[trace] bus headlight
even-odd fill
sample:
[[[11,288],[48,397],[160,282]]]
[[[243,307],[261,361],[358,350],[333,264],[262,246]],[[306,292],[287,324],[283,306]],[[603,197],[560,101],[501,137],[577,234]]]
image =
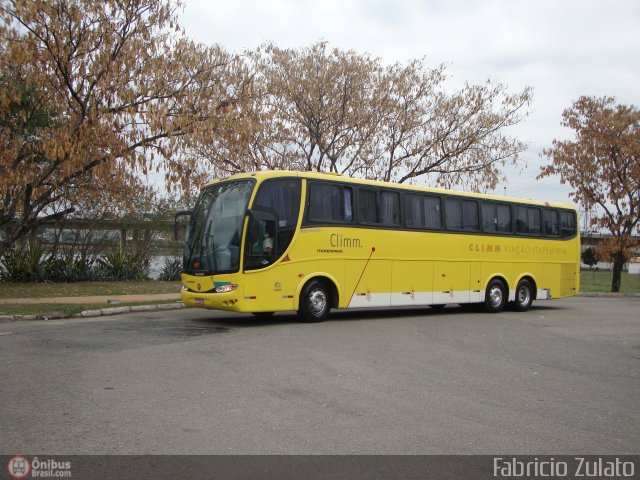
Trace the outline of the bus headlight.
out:
[[[220,285],[215,288],[215,292],[218,293],[226,293],[231,292],[237,289],[239,285],[230,283],[228,284]]]

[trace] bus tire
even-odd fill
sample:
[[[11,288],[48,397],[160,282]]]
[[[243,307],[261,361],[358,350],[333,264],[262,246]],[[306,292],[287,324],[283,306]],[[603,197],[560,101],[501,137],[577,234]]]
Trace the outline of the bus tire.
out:
[[[304,322],[308,323],[321,322],[327,317],[331,308],[331,301],[330,292],[325,283],[318,280],[312,280],[304,286],[300,296],[298,314],[299,318]]]
[[[501,312],[505,307],[507,300],[507,290],[505,284],[499,279],[495,278],[489,282],[485,294],[484,308],[486,312],[493,313]]]
[[[533,300],[533,288],[529,280],[523,279],[518,284],[516,289],[515,300],[513,303],[513,309],[517,311],[522,312],[529,310],[532,304]]]

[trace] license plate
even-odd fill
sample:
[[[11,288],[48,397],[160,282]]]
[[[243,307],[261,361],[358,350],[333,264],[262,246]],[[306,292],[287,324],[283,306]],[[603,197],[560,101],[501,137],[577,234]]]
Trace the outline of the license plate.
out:
[[[198,305],[204,305],[204,299],[200,298],[196,298],[195,300],[195,304]]]

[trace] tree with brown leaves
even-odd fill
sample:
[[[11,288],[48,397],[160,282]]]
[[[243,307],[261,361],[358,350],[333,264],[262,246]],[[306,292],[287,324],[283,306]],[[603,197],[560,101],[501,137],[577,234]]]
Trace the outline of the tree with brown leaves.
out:
[[[612,292],[620,292],[621,274],[625,262],[629,260],[637,244],[631,236],[637,232],[640,218],[640,111],[634,106],[616,104],[614,98],[608,97],[597,98],[582,96],[569,108],[564,111],[562,125],[575,131],[575,139],[564,141],[554,140],[552,148],[543,152],[553,162],[542,168],[539,178],[551,175],[559,175],[561,183],[568,183],[573,189],[571,196],[588,210],[597,205],[602,214],[592,219],[592,225],[608,230],[613,235],[599,251],[601,258],[607,257],[613,261]]]
[[[78,200],[89,201],[94,197],[104,197],[127,204],[144,186],[140,176],[155,171],[163,171],[169,183],[184,183],[193,179],[194,164],[180,154],[189,141],[210,137],[245,95],[241,62],[216,47],[205,47],[190,41],[176,25],[176,10],[179,5],[170,0],[0,0],[0,217],[0,230],[4,231],[0,252],[40,223],[67,215],[74,210]]]
[[[325,41],[302,49],[281,49],[274,45],[266,45],[249,57],[254,73],[252,113],[245,112],[244,121],[255,127],[241,130],[250,133],[239,151],[232,151],[221,141],[214,146],[203,146],[202,157],[209,158],[217,169],[223,164],[228,172],[239,171],[248,159],[254,168],[287,168],[320,171],[330,171],[401,183],[425,177],[433,184],[441,186],[463,185],[473,190],[492,189],[500,179],[500,167],[514,162],[527,145],[507,135],[506,129],[520,122],[531,99],[531,89],[525,88],[521,93],[509,94],[503,85],[488,81],[479,85],[467,85],[457,92],[449,93],[444,88],[446,77],[444,66],[429,69],[421,59],[385,67],[378,58],[330,47]]]

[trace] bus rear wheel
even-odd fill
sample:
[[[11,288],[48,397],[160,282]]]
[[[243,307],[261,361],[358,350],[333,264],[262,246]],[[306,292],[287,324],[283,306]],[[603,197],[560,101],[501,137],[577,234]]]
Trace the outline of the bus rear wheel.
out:
[[[531,284],[528,280],[524,279],[518,283],[516,291],[515,300],[513,303],[513,307],[516,311],[523,312],[529,310],[532,304],[533,300],[533,289]]]
[[[489,282],[486,291],[484,305],[485,311],[492,313],[497,313],[503,310],[506,304],[507,298],[507,291],[503,282],[498,279],[494,279]]]
[[[328,315],[331,307],[331,299],[329,290],[323,282],[317,280],[313,280],[304,287],[300,296],[298,315],[302,321],[309,323],[320,322],[324,320]]]

